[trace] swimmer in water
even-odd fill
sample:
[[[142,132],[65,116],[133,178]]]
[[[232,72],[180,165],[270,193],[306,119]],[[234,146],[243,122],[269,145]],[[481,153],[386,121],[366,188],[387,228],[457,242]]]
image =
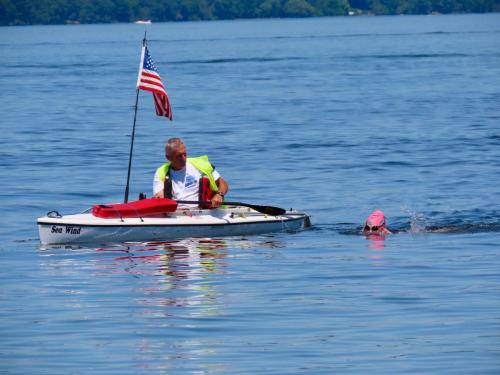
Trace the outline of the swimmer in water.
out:
[[[379,235],[384,236],[393,233],[386,228],[386,221],[385,216],[383,212],[379,210],[374,210],[369,216],[366,221],[363,229],[362,234],[367,235]]]

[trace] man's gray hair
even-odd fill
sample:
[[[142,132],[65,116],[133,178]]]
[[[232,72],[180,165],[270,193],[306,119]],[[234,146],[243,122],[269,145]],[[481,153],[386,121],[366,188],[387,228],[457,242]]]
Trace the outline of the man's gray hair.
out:
[[[167,142],[165,146],[165,153],[168,154],[172,151],[176,150],[182,145],[184,145],[184,142],[179,138],[170,138]]]

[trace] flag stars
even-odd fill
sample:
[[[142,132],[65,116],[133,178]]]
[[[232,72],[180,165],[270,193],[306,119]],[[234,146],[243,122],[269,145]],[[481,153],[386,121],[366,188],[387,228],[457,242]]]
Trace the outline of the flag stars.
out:
[[[148,51],[146,47],[144,59],[144,69],[145,69],[157,72],[157,70],[156,66],[154,62],[150,56]]]

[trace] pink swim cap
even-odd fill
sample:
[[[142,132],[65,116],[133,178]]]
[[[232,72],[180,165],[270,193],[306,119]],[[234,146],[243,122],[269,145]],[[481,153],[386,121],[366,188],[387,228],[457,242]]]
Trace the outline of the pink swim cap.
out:
[[[371,213],[366,221],[366,224],[373,226],[384,227],[386,223],[385,218],[385,216],[383,212],[379,210],[376,210]]]

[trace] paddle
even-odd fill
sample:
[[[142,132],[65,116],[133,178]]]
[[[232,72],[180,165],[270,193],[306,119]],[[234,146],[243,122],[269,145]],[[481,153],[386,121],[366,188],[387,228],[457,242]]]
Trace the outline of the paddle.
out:
[[[266,214],[273,216],[278,216],[286,213],[286,210],[282,208],[271,206],[267,206],[257,205],[240,202],[223,202],[224,205],[230,205],[248,207],[256,211],[261,213]],[[178,200],[177,203],[184,204],[198,204],[196,205],[205,204],[210,204],[210,202],[194,201],[190,201]]]

